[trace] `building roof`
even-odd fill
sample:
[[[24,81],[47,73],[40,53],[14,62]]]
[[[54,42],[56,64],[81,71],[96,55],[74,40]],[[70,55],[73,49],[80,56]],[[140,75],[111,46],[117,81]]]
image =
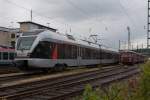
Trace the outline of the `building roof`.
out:
[[[19,28],[12,28],[0,27],[0,31],[7,32],[19,32]]]
[[[8,28],[4,27],[0,27],[0,31],[9,32],[11,30]]]
[[[32,24],[43,27],[47,29],[51,30],[55,32],[58,30],[56,29],[42,25],[34,22],[29,21],[25,21],[23,22],[17,22],[20,24],[29,24],[27,23]]]

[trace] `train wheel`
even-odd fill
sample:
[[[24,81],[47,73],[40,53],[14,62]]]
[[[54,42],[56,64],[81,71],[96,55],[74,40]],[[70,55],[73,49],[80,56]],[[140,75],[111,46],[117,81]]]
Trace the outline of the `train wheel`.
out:
[[[54,68],[55,71],[62,71],[66,69],[66,68],[65,64],[56,64]]]
[[[29,70],[28,66],[28,62],[26,61],[18,61],[20,62],[16,62],[15,66],[21,70],[22,71],[28,71]]]
[[[49,71],[49,69],[42,69],[43,74],[44,73],[48,73]]]

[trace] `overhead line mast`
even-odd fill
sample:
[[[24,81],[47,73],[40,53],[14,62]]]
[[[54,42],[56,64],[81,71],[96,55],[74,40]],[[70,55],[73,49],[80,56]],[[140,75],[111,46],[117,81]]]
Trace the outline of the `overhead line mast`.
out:
[[[31,14],[31,23],[32,21],[32,17],[33,19],[32,12],[32,8],[30,14],[31,12],[30,16]]]
[[[131,37],[130,28],[131,27],[127,26],[128,34],[128,50],[131,50]]]
[[[150,0],[148,0],[148,11],[147,24],[147,48],[149,48],[150,46],[149,42],[150,38]]]

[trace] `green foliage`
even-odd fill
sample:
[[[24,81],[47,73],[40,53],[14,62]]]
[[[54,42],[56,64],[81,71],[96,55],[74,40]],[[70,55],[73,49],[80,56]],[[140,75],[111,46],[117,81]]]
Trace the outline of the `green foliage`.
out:
[[[142,70],[143,72],[141,76],[140,83],[140,90],[139,88],[140,93],[141,94],[139,94],[141,99],[144,100],[150,100],[150,62],[149,62],[144,65]]]
[[[142,70],[142,72],[139,78],[138,79],[134,78],[136,79],[131,79],[128,81],[118,83],[110,85],[111,86],[100,88],[100,89],[98,88],[94,90],[90,85],[87,85],[84,92],[82,96],[75,99],[73,100],[150,100],[150,62],[147,63],[141,66]]]
[[[84,92],[81,100],[123,100],[122,97],[123,96],[119,96],[120,94],[121,89],[122,89],[121,85],[119,86],[116,84],[112,85],[110,87],[106,88],[106,87],[100,90],[98,87],[96,90],[92,89],[93,88],[89,85],[87,85]],[[77,99],[75,100],[79,100],[81,99]]]
[[[96,91],[94,91],[90,85],[87,85],[85,90],[83,94],[83,100],[100,100],[99,96],[97,94],[99,93]]]

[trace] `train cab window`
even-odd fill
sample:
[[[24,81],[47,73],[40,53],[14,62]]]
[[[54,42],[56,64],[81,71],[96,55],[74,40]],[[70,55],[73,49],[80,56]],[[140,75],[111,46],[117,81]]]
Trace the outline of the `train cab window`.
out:
[[[4,52],[3,54],[3,58],[4,60],[8,60],[8,52]]]
[[[17,48],[19,50],[29,50],[31,47],[33,43],[36,38],[37,37],[22,37],[18,39]]]

